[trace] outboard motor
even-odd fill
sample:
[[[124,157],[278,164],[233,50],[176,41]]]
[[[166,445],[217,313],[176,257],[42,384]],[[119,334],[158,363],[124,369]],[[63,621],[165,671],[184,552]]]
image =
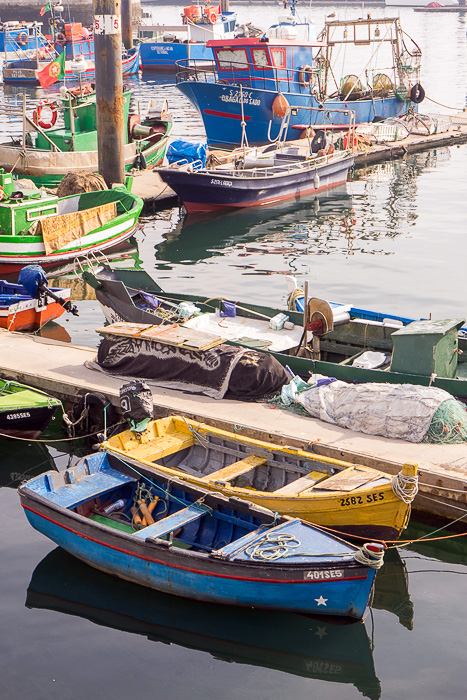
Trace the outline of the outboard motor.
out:
[[[22,285],[30,296],[37,299],[43,296],[48,296],[58,303],[68,312],[78,317],[78,310],[76,305],[72,304],[70,300],[64,300],[54,293],[47,285],[48,280],[42,267],[38,265],[28,265],[21,269],[18,279],[18,284]]]
[[[125,384],[120,387],[120,405],[125,419],[129,424],[131,429],[137,432],[141,432],[145,430],[149,421],[154,418],[154,410],[152,393],[148,385],[144,381],[134,380]]]

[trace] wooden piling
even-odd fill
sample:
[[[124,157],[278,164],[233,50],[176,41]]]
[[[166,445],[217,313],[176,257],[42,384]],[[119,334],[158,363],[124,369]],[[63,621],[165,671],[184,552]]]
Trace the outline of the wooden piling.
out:
[[[109,188],[113,183],[125,183],[125,175],[123,154],[124,140],[122,58],[121,46],[122,40],[120,14],[120,0],[94,0],[94,11],[95,17],[94,30],[96,86],[97,123],[98,141],[98,160],[99,172],[104,178]]]

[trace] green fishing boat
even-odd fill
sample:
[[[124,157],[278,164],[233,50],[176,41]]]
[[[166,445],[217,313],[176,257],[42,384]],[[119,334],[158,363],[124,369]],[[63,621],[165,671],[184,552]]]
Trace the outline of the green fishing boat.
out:
[[[225,342],[242,345],[273,354],[283,366],[288,366],[293,373],[307,378],[313,373],[352,382],[367,382],[422,385],[440,388],[467,401],[467,333],[463,328],[466,319],[424,320],[398,322],[395,316],[378,320],[368,319],[369,312],[358,317],[339,305],[335,309],[325,300],[310,298],[306,304],[306,319],[302,312],[259,305],[255,303],[231,300],[215,295],[208,297],[166,292],[143,270],[112,270],[107,264],[83,273],[83,279],[93,287],[106,319],[111,323],[121,321],[153,325],[170,322],[222,336]]]
[[[0,436],[9,436],[36,439],[45,429],[53,417],[61,402],[43,392],[39,391],[15,381],[0,380]]]
[[[23,108],[23,120],[31,129],[24,131],[22,136],[0,144],[0,166],[17,176],[30,178],[37,186],[56,187],[67,173],[84,172],[94,173],[98,171],[96,95],[90,88],[78,88],[72,91],[62,86],[59,99],[52,101],[46,98],[38,104],[32,116],[28,116]],[[124,130],[124,154],[125,170],[152,168],[160,164],[164,157],[173,123],[166,101],[158,109],[151,100],[144,115],[136,114],[131,103],[131,91],[125,90],[123,94]]]
[[[8,264],[8,272],[13,272],[27,264],[38,263],[44,266],[73,259],[87,253],[115,246],[130,237],[135,232],[143,204],[142,199],[126,190],[122,185],[109,190],[100,190],[62,197],[50,194],[43,190],[20,187],[11,174],[4,174],[0,168],[0,192],[3,197],[0,201],[0,264]]]

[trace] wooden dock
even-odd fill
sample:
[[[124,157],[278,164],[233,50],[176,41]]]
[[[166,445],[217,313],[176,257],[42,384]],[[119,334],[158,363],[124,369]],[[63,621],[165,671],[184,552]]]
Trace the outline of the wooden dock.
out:
[[[421,471],[420,490],[414,504],[415,508],[430,514],[456,519],[467,513],[467,445],[443,445],[417,444],[360,434],[316,420],[263,404],[224,400],[216,401],[210,398],[152,386],[156,418],[176,413],[231,431],[280,444],[304,448],[316,453],[367,465],[395,474],[403,462],[418,462]],[[70,405],[86,392],[103,392],[115,407],[119,408],[119,389],[124,380],[86,368],[84,363],[95,358],[96,350],[18,333],[12,333],[0,330],[1,353],[0,376],[21,381],[50,393]]]
[[[175,206],[177,202],[177,195],[166,183],[162,181],[156,170],[149,169],[138,172],[134,177],[132,188],[132,192],[142,198],[144,202],[144,211]]]
[[[447,146],[455,145],[467,142],[467,110],[456,114],[451,117],[452,123],[448,131],[429,135],[410,135],[406,138],[401,140],[388,143],[383,143],[369,147],[365,152],[358,152],[355,156],[355,166],[360,166],[372,164],[403,157],[409,154]]]

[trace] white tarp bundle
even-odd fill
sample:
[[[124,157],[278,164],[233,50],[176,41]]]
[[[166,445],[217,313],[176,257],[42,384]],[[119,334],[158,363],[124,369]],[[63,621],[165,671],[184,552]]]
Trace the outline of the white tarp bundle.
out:
[[[340,381],[334,381],[330,383],[304,391],[295,396],[295,401],[304,407],[312,416],[354,431],[392,438],[397,438],[416,443],[421,442],[429,429],[433,416],[441,404],[453,396],[441,389],[406,384],[398,385],[378,383],[368,383],[353,385]]]

